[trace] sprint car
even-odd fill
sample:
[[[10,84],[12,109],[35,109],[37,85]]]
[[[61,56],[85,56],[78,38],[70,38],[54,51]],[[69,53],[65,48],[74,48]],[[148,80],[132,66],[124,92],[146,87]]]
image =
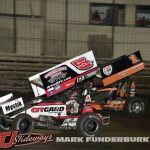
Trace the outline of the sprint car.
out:
[[[100,110],[107,108],[115,108],[121,109],[126,100],[125,96],[119,98],[117,93],[115,98],[107,94],[106,98],[100,96],[107,91],[106,88],[107,86],[127,78],[133,74],[144,69],[144,65],[139,51],[134,53],[127,56],[125,55],[115,60],[104,65],[99,68],[96,62],[93,52],[90,51],[81,55],[71,59],[56,66],[46,70],[31,77],[29,77],[29,81],[31,85],[35,97],[33,100],[29,100],[25,105],[22,97],[18,98],[14,98],[12,93],[11,93],[0,98],[0,128],[4,130],[11,130],[9,129],[17,130],[21,133],[31,132],[34,128],[39,127],[51,129],[58,129],[67,130],[76,129],[83,136],[95,136],[100,134],[103,125],[108,125],[110,120],[110,116],[103,115]],[[88,86],[88,83],[93,84],[95,79],[98,75],[99,82],[95,81],[98,83],[99,90],[93,86]],[[134,90],[132,86],[131,90],[130,94],[134,94]],[[112,93],[112,90],[109,90],[109,93]],[[119,67],[118,64],[122,64]],[[115,95],[115,91],[113,94]]]
[[[82,82],[86,81],[96,75],[98,68],[95,58],[92,51],[89,52],[71,59],[56,66],[46,70],[31,77],[29,77],[29,81],[31,85],[35,97],[33,100],[29,100],[25,105],[22,98],[14,98],[12,93],[11,93],[0,98],[1,113],[0,118],[0,128],[4,130],[9,130],[11,127],[13,130],[17,130],[21,133],[31,132],[35,127],[39,127],[51,129],[64,129],[68,130],[73,129],[77,129],[81,135],[86,136],[94,136],[100,133],[102,126],[108,124],[109,120],[109,116],[103,116],[99,113],[95,113],[93,110],[92,103],[89,97],[86,89],[81,91],[81,97],[75,100],[73,94],[75,94],[74,88],[76,88],[76,85],[82,84]]]
[[[130,116],[137,117],[141,116],[144,113],[147,102],[147,97],[140,95],[136,92],[136,88],[135,77],[132,75],[144,69],[144,63],[143,63],[141,55],[139,51],[136,52],[127,56],[122,56],[100,67],[100,72],[99,76],[95,76],[91,81],[90,85],[93,89],[91,92],[91,98],[93,102],[93,108],[100,111],[103,110],[114,110],[116,111],[121,110],[125,110]]]

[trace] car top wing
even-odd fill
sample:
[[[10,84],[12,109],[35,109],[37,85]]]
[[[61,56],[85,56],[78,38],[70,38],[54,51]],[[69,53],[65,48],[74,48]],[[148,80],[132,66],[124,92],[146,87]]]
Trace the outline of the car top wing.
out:
[[[4,115],[7,115],[20,109],[24,107],[24,103],[22,97],[18,98],[14,98],[12,93],[11,93],[9,94],[8,94],[2,97],[0,97],[0,107],[2,110]]]
[[[65,90],[74,86],[78,83],[85,81],[90,78],[96,75],[98,68],[95,58],[92,51],[90,51],[74,58],[64,62],[54,67],[48,69],[42,72],[30,77],[29,78],[30,83],[34,93],[35,97],[37,97],[45,95],[48,97],[59,93]]]
[[[124,78],[131,76],[131,75],[136,73],[144,69],[144,65],[140,51],[136,51],[136,52],[126,56],[127,55],[124,55],[112,61],[111,61],[100,67],[100,71],[101,73],[103,86],[106,86],[118,81]]]

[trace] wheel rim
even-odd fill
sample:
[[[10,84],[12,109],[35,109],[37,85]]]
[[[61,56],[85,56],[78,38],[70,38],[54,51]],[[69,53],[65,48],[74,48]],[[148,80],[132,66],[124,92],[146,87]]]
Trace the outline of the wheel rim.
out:
[[[138,102],[134,103],[133,103],[131,107],[132,112],[137,114],[141,112],[143,108],[142,104]]]
[[[29,119],[24,119],[20,122],[19,127],[21,132],[23,133],[28,132],[30,124],[31,123],[27,120]]]
[[[88,120],[85,124],[85,130],[86,132],[91,134],[96,132],[98,128],[97,122],[95,120],[91,119],[92,120]]]

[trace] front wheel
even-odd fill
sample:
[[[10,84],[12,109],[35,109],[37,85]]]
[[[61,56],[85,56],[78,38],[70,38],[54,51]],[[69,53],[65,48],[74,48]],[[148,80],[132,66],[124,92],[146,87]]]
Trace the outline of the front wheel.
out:
[[[8,124],[3,117],[2,119],[1,117],[0,122],[0,131],[6,131],[10,130],[10,126]]]
[[[13,130],[16,130],[20,132],[18,133],[28,133],[32,131],[34,127],[34,123],[32,117],[30,115],[26,114],[20,114],[16,116],[13,121],[13,125],[12,126]]]
[[[143,100],[139,97],[134,97],[136,98],[133,98],[130,100],[129,101],[127,104],[127,108],[126,109],[130,116],[137,117],[141,116],[141,114],[142,116],[145,110],[145,104]]]
[[[102,121],[100,117],[101,116],[96,115],[98,114],[90,113],[86,113],[82,115],[81,115],[77,121],[77,130],[80,135],[85,136],[95,136],[100,134],[102,127]]]

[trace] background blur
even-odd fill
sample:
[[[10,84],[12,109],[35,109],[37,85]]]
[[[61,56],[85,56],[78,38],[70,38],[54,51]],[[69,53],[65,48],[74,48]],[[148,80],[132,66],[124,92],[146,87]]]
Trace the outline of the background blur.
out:
[[[0,89],[7,90],[21,90],[25,91],[30,89],[27,82],[28,77],[34,74],[59,63],[71,57],[76,56],[92,49],[94,52],[99,64],[122,55],[131,53],[137,50],[141,50],[142,56],[145,61],[147,66],[150,59],[150,0],[0,0],[0,82],[1,84]],[[147,76],[148,72],[143,75]],[[147,77],[145,81],[148,81]]]

